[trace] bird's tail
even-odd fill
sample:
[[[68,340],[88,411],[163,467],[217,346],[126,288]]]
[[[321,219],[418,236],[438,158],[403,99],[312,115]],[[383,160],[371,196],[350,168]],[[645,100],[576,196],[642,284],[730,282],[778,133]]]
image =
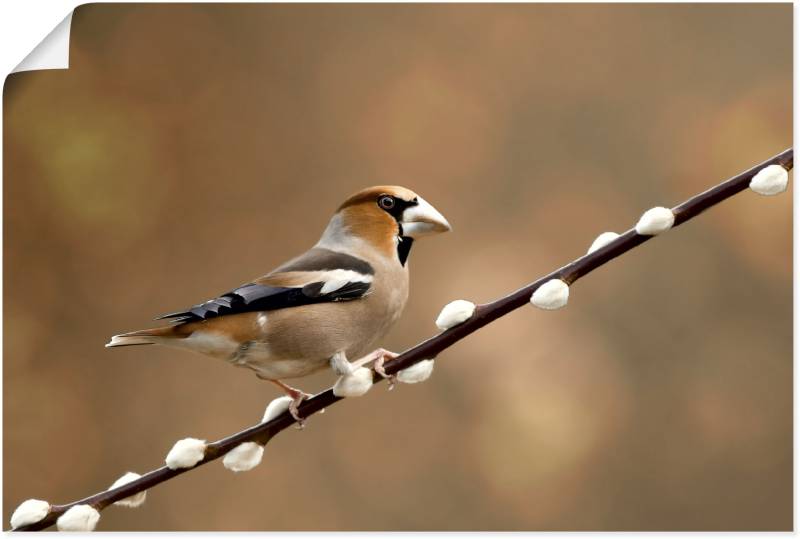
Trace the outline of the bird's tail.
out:
[[[166,327],[156,328],[136,331],[113,336],[110,341],[104,346],[111,347],[130,346],[137,345],[158,344],[163,338],[172,338],[177,337],[174,330],[176,326],[168,326]]]

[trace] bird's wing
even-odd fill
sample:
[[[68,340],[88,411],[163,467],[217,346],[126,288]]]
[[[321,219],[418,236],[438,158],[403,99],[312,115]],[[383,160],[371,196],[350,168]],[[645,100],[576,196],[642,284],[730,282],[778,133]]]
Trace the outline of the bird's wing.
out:
[[[321,248],[313,248],[302,255],[281,266],[269,274],[254,280],[220,296],[185,310],[163,315],[156,319],[171,319],[176,323],[194,322],[220,316],[256,311],[267,311],[325,302],[348,301],[362,298],[370,292],[374,270],[368,262],[347,254]]]

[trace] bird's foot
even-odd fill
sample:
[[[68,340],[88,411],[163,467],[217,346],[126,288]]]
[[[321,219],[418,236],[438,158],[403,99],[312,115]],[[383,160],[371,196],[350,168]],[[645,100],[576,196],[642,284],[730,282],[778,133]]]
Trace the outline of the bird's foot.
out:
[[[278,380],[264,378],[256,374],[260,378],[265,379],[279,386],[292,400],[288,410],[297,423],[297,429],[303,429],[305,425],[305,418],[302,418],[299,414],[299,405],[305,400],[313,396]]]
[[[289,394],[293,399],[289,406],[289,411],[292,416],[297,422],[297,429],[302,430],[305,426],[305,419],[299,415],[299,406],[304,400],[312,397],[312,394],[305,393],[299,390],[295,390],[297,394],[293,395]]]
[[[374,371],[387,380],[389,385],[388,389],[392,390],[396,383],[396,375],[390,375],[385,372],[384,365],[387,359],[390,360],[396,358],[399,354],[380,348],[379,348],[353,363],[360,366],[372,362]]]
[[[346,376],[352,374],[356,369],[373,362],[373,368],[379,375],[388,380],[390,390],[394,388],[396,381],[396,376],[387,374],[383,366],[387,359],[390,360],[396,358],[399,354],[380,348],[372,352],[353,362],[349,362],[343,352],[337,352],[330,360],[331,367],[338,376]]]
[[[388,374],[385,372],[384,365],[386,358],[393,359],[399,355],[392,352],[385,351],[385,353],[375,360],[373,367],[376,372],[385,379],[387,379],[388,387],[389,391],[393,390],[397,382],[397,378],[396,374]]]

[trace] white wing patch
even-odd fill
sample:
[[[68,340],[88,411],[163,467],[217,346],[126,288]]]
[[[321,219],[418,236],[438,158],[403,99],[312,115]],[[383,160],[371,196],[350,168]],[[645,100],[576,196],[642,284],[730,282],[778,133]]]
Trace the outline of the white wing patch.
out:
[[[321,295],[328,294],[340,289],[346,285],[353,282],[368,283],[372,283],[372,276],[363,274],[350,270],[329,270],[331,271],[319,272],[316,278],[309,282],[317,282],[321,281],[325,283],[320,290]]]

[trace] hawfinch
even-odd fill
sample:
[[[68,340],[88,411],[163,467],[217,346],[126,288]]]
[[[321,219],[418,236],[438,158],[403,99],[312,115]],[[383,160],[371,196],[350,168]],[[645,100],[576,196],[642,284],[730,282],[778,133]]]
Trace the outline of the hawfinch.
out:
[[[297,406],[308,395],[285,384],[280,380],[307,376],[330,365],[338,375],[349,373],[351,368],[373,362],[376,371],[383,374],[383,361],[396,355],[381,349],[366,354],[400,317],[408,297],[409,275],[407,261],[413,241],[421,237],[449,231],[451,226],[436,209],[412,191],[398,186],[376,186],[361,191],[348,198],[336,211],[319,240],[312,248],[269,273],[206,302],[157,318],[170,320],[172,325],[113,336],[107,347],[156,344],[191,350],[227,361],[233,365],[252,369],[258,377],[275,383],[294,400],[289,410],[298,422]],[[346,358],[360,358],[351,364]]]

